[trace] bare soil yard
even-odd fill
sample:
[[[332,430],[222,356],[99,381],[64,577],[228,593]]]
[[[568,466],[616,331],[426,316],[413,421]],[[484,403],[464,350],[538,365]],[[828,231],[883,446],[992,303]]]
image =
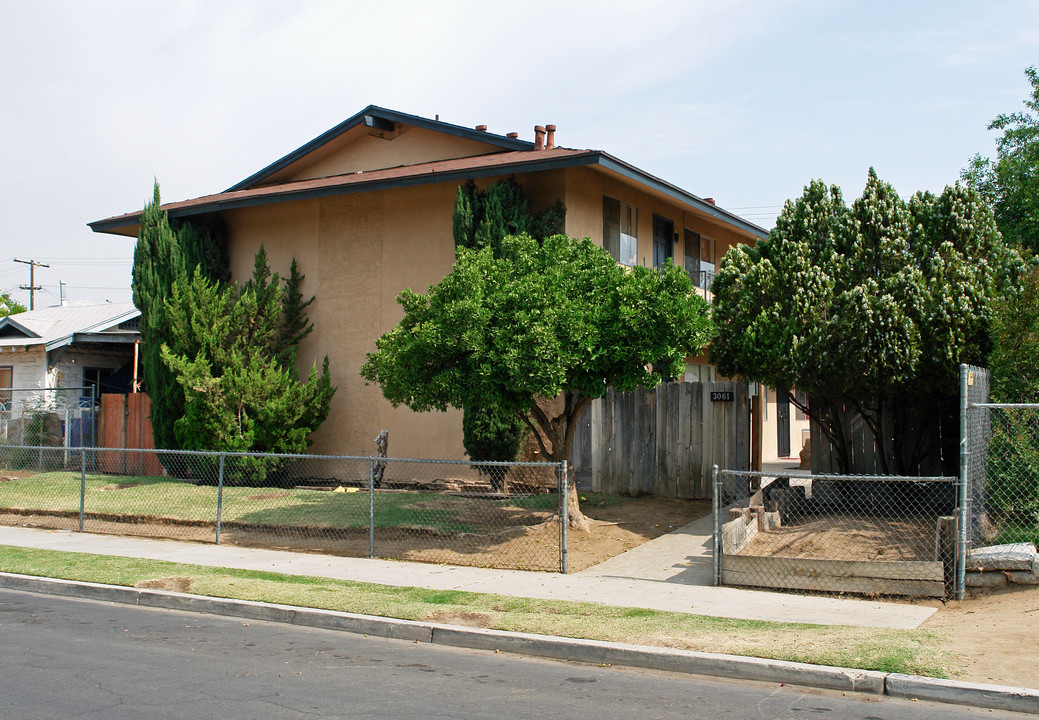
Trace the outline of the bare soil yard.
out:
[[[941,645],[959,657],[961,670],[953,676],[958,679],[976,682],[1034,688],[1039,688],[1039,667],[1037,645],[1039,634],[1039,586],[1012,586],[1007,589],[971,597],[959,602],[952,601],[939,606],[938,612],[924,624],[924,628],[937,630],[944,636]]]
[[[558,527],[550,512],[524,513],[524,523],[509,520],[507,509],[499,509],[500,501],[476,499],[477,504],[488,506],[482,513],[501,512],[501,530],[487,533],[438,533],[419,527],[376,528],[375,539],[376,557],[426,562],[555,571],[559,564]],[[607,502],[583,504],[582,509],[591,521],[591,532],[568,532],[568,564],[571,572],[587,568],[668,532],[710,512],[710,502],[653,497],[613,498]],[[257,547],[350,556],[368,556],[369,545],[368,528],[351,529],[312,527],[289,527],[231,522],[222,525],[221,542]],[[215,523],[142,516],[88,515],[83,528],[89,532],[175,539],[196,542],[214,542]],[[78,529],[78,513],[2,512],[0,524],[63,529]]]
[[[935,533],[934,518],[885,518],[817,515],[757,535],[740,554],[767,557],[773,556],[835,560],[883,561],[920,560],[931,561],[935,559]]]

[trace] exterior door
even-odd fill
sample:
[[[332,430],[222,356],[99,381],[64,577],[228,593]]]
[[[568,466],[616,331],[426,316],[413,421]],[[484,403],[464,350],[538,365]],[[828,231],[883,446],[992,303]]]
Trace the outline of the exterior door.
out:
[[[784,388],[777,390],[777,455],[780,457],[789,457],[791,448],[790,445],[790,404],[788,394]]]

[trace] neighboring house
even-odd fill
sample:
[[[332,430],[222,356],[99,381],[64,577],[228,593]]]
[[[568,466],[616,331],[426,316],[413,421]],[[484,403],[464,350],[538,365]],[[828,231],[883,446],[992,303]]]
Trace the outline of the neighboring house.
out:
[[[92,303],[69,301],[61,305],[0,318],[0,389],[96,388],[95,398],[107,384],[111,392],[127,392],[132,371],[135,342],[140,339],[138,327],[140,312],[130,303]]]
[[[392,328],[403,315],[394,298],[406,287],[422,293],[451,270],[455,255],[451,219],[458,187],[470,179],[482,186],[513,176],[523,187],[535,212],[561,200],[566,206],[565,233],[590,238],[605,247],[619,263],[656,266],[671,258],[686,270],[705,297],[720,257],[735,243],[754,243],[768,235],[763,228],[599,150],[577,150],[556,146],[554,126],[536,127],[534,142],[488,132],[485,125],[469,128],[371,106],[220,194],[163,205],[171,218],[217,216],[226,228],[233,278],[249,278],[255,253],[262,242],[273,268],[284,277],[294,256],[306,277],[303,292],[317,296],[309,310],[315,329],[299,349],[304,369],[328,354],[337,391],[329,419],[314,435],[315,452],[367,455],[375,451],[373,441],[381,429],[389,429],[393,456],[463,458],[461,412],[416,414],[404,408],[393,409],[375,386],[366,386],[357,372],[378,337]],[[89,223],[95,232],[137,236],[140,211]],[[714,368],[702,357],[689,359],[685,381],[715,380]]]
[[[78,417],[83,409],[91,409],[91,398],[96,406],[101,392],[128,392],[133,375],[134,345],[140,338],[138,329],[140,312],[130,303],[89,303],[72,301],[53,307],[0,317],[0,433],[5,441],[18,442],[18,438],[9,436],[11,425],[29,410],[40,409],[56,414],[60,422],[65,422],[63,413],[73,413]],[[76,437],[74,444],[93,439]]]

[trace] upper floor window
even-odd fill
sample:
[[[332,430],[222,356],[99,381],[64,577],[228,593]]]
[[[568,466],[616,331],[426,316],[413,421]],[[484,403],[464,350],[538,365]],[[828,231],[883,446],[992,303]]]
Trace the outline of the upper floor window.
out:
[[[653,214],[653,268],[662,267],[668,259],[673,259],[674,244],[677,240],[674,230],[674,224],[672,220],[659,215]]]
[[[715,257],[715,241],[691,230],[685,229],[685,268],[689,275],[694,287],[709,290],[713,281],[716,270]]]
[[[603,246],[617,262],[627,266],[634,266],[637,262],[638,243],[637,238],[637,209],[632,206],[618,200],[603,196]]]

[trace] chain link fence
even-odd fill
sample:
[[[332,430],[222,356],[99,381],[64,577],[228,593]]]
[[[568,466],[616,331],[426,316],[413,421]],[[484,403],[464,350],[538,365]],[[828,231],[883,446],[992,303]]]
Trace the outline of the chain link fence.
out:
[[[971,406],[974,420],[971,426],[976,435],[972,435],[973,445],[978,445],[970,479],[970,519],[968,541],[971,548],[994,544],[1039,543],[1039,404],[983,404]]]
[[[96,444],[97,430],[97,411],[93,386],[67,388],[0,388],[0,446],[62,447],[67,448],[92,447]]]
[[[962,384],[965,408],[963,473],[965,481],[964,571],[972,573],[988,570],[1005,571],[1012,581],[1033,584],[1039,580],[1039,562],[1035,548],[1039,541],[1039,404],[989,403],[989,376],[985,369],[965,366]]]
[[[0,445],[0,524],[232,544],[339,555],[526,570],[566,571],[566,471],[563,465],[543,463],[478,463],[370,457],[248,454],[26,446]]]
[[[957,478],[853,475],[768,474],[757,472],[719,470],[714,481],[715,552],[715,584],[834,593],[944,597],[953,590],[955,581]]]

